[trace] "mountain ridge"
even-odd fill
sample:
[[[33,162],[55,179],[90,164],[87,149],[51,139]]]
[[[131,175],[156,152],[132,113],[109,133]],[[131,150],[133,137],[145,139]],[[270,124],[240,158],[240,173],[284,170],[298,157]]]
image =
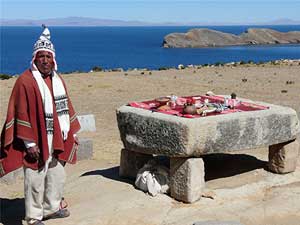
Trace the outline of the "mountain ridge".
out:
[[[185,23],[177,22],[153,22],[129,20],[130,21],[111,19],[107,19],[87,17],[82,17],[73,16],[69,17],[58,18],[36,19],[38,20],[30,19],[0,19],[0,26],[40,26],[41,24],[45,24],[48,26],[193,26],[200,25],[204,26],[223,25],[300,25],[300,21],[288,19],[289,18],[283,18],[267,22],[261,23],[263,22],[252,23],[254,22],[242,23],[226,22],[222,23],[218,22],[189,22]]]

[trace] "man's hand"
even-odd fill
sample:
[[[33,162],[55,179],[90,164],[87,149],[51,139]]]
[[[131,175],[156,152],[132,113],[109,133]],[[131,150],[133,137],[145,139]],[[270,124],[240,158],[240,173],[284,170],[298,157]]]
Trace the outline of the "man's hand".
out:
[[[34,146],[32,147],[31,147],[27,149],[27,153],[30,157],[35,159],[38,160],[39,158],[40,151],[38,147],[39,146]]]

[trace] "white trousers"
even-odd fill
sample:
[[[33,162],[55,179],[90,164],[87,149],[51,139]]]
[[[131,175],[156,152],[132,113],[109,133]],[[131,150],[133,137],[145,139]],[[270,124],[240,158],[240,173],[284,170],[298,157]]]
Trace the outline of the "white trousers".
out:
[[[59,210],[61,199],[63,195],[63,190],[65,182],[66,177],[64,168],[60,162],[58,162],[54,157],[47,167],[46,165],[42,170],[33,170],[24,166],[24,185],[26,221],[35,220],[42,220],[43,217],[51,214]]]

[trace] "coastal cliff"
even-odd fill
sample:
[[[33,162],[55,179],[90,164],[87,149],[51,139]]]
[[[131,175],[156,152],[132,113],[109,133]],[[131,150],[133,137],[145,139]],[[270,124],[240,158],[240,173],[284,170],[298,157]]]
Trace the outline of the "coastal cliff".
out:
[[[165,48],[190,48],[213,47],[231,46],[240,45],[244,45],[277,44],[300,44],[300,31],[280,32],[275,30],[269,29],[258,29],[250,28],[245,32],[239,35],[232,34],[204,28],[199,29],[192,29],[185,33],[173,33],[169,34],[164,37],[163,46]]]

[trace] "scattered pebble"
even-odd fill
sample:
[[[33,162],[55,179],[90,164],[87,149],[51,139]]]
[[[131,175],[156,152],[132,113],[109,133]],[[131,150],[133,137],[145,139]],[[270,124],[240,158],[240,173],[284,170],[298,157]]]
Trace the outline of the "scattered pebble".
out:
[[[213,191],[209,191],[209,192],[202,193],[202,197],[206,198],[215,199],[216,197],[216,195]]]
[[[296,83],[293,81],[286,81],[286,85],[292,84]]]

